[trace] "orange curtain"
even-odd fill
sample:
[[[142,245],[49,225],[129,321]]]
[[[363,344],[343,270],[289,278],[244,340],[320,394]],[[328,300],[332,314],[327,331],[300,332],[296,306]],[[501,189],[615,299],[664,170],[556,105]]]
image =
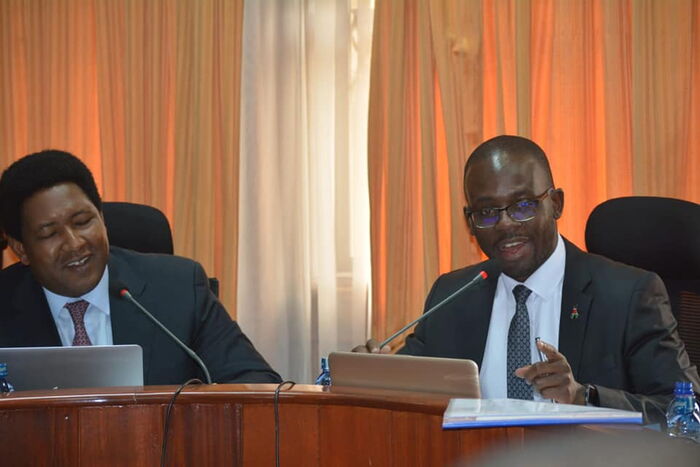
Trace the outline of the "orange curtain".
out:
[[[479,261],[483,257],[467,230],[461,211],[464,201],[461,170],[471,150],[482,141],[498,134],[519,134],[537,141],[550,157],[556,183],[566,191],[566,207],[558,228],[567,238],[582,246],[586,218],[595,205],[609,198],[628,195],[655,195],[700,200],[700,2],[685,0],[658,2],[651,0],[586,1],[540,0],[418,0],[410,2],[378,1],[376,6],[370,94],[369,135],[369,166],[373,284],[373,336],[382,339],[421,312],[426,291],[439,274]]]
[[[51,147],[74,152],[90,166],[106,201],[122,200],[150,204],[164,211],[172,224],[176,253],[202,261],[209,274],[220,278],[222,298],[230,312],[235,312],[237,245],[240,66],[243,0],[9,0],[0,2],[0,162],[3,166],[28,153]]]

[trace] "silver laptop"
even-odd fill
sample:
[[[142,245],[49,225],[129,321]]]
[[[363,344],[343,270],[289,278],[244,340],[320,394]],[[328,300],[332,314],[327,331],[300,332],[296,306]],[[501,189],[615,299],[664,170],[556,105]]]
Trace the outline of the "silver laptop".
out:
[[[329,354],[329,363],[332,386],[350,386],[421,392],[437,393],[468,398],[480,398],[479,376],[477,364],[471,360],[400,355],[374,354],[343,352],[334,352]]]
[[[138,345],[116,345],[112,346],[41,347],[0,348],[0,362],[7,362],[8,380],[16,390],[124,386],[143,386],[143,365],[142,348]]]

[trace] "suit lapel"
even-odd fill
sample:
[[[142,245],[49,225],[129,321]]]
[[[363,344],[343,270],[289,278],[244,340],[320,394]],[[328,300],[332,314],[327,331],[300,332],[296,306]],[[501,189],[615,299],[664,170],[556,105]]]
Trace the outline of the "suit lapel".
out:
[[[17,288],[12,301],[12,309],[14,314],[7,325],[14,330],[16,341],[23,346],[61,346],[62,342],[42,288],[34,279],[28,267],[27,272]]]
[[[462,322],[454,328],[466,333],[456,340],[458,344],[457,355],[473,359],[481,369],[487,339],[496,288],[500,271],[494,261],[488,260],[481,269],[488,270],[489,276],[485,282],[477,286],[462,299],[464,304],[463,308],[464,312],[459,314]]]
[[[474,359],[477,364],[481,368],[484,355],[492,311],[497,282],[497,276],[489,280],[476,292],[476,296],[473,302],[474,309],[472,314],[476,315],[476,319],[470,321],[469,326],[470,332],[475,331],[474,336],[478,337],[474,339],[465,339],[463,340],[468,346],[467,352],[462,354],[470,355],[474,355]]]
[[[562,300],[559,335],[559,350],[567,359],[572,369],[574,377],[578,378],[584,339],[587,326],[592,297],[584,292],[591,281],[591,276],[590,272],[583,262],[583,252],[565,239],[566,253],[566,262],[562,294]]]
[[[127,300],[110,293],[110,311],[113,339],[114,344],[139,344],[143,350],[143,365],[145,380],[149,373],[152,351],[152,345],[156,328],[136,306]],[[146,289],[146,284],[142,277],[132,268],[119,252],[112,248],[109,263],[110,282],[119,281],[126,285],[133,297],[138,301]]]

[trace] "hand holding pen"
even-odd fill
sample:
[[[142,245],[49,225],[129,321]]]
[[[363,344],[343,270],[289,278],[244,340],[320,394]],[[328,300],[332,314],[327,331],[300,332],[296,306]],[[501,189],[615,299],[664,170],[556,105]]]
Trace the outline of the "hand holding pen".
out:
[[[541,348],[541,342],[542,342],[540,337],[535,337],[535,342],[537,349],[539,357],[539,362],[544,362],[548,361],[545,358]]]
[[[560,403],[585,405],[585,387],[575,380],[570,366],[565,356],[559,352],[555,347],[537,338],[536,343],[541,361],[520,368],[515,371],[516,376],[526,379],[543,397]]]
[[[546,362],[549,361],[545,358],[543,353],[540,347],[541,338],[536,336],[535,341],[535,342],[537,350],[539,357],[539,362]],[[556,403],[556,400],[552,399],[549,400],[553,403]]]

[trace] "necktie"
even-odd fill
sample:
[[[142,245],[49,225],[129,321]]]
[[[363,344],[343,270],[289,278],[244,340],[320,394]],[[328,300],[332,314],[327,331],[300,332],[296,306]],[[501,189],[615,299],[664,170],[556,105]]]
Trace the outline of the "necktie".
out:
[[[75,334],[72,345],[75,346],[79,346],[92,345],[84,324],[84,316],[89,305],[88,301],[80,300],[79,301],[68,303],[64,306],[68,309],[74,324]]]
[[[515,376],[514,371],[519,368],[531,363],[530,338],[530,325],[528,311],[526,305],[526,301],[532,291],[523,285],[518,285],[513,289],[513,293],[516,300],[516,312],[510,324],[508,336],[507,361],[507,382],[508,398],[533,400],[533,392],[532,388],[525,380]]]

